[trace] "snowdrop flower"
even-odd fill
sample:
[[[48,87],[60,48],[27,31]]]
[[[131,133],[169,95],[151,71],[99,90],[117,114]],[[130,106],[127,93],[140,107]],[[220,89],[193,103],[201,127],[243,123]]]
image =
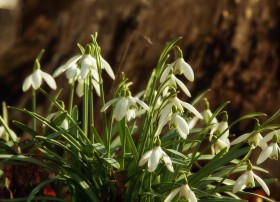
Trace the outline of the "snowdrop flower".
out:
[[[150,108],[142,101],[137,98],[133,97],[130,95],[123,97],[119,97],[111,100],[106,103],[105,104],[101,109],[101,112],[104,112],[110,106],[115,103],[116,103],[116,105],[114,109],[113,116],[117,121],[119,121],[123,119],[126,115],[128,121],[130,121],[130,119],[135,117],[135,113],[138,109],[137,104],[139,104],[144,110],[149,111],[150,111]]]
[[[169,74],[167,78],[165,78],[162,76],[160,80],[161,83],[167,80],[168,80],[165,84],[165,88],[162,95],[164,96],[164,97],[168,95],[168,92],[170,88],[170,86],[175,86],[173,87],[177,88],[177,83],[179,86],[188,97],[191,97],[191,95],[188,89],[182,81],[177,78],[176,78],[174,74]]]
[[[244,134],[240,136],[233,141],[232,140],[231,145],[234,145],[244,141],[247,140],[250,146],[251,145],[254,149],[256,146],[260,146],[263,149],[267,147],[267,146],[266,142],[262,141],[263,138],[261,134],[260,133],[256,133],[254,130],[253,132]]]
[[[280,133],[280,129],[276,130],[275,130],[269,133],[264,137],[263,138],[261,141],[261,145],[262,143],[266,143],[272,140],[274,136],[275,135],[276,135],[278,140],[280,140],[280,136],[279,138]]]
[[[204,99],[205,103],[205,109],[202,113],[204,123],[206,124],[210,121],[210,119],[213,115],[213,113],[211,112],[208,100],[206,98]],[[211,127],[214,127],[217,123],[218,125],[218,121],[216,117],[214,117],[212,118],[210,123],[209,123]]]
[[[160,160],[163,159],[163,162],[164,160],[166,166],[169,171],[174,172],[174,171],[171,159],[170,158],[162,149],[160,146],[160,141],[159,139],[157,144],[159,145],[153,149],[146,152],[142,157],[139,162],[139,166],[143,166],[144,164],[148,163],[148,171],[152,172],[156,169],[158,165]]]
[[[25,92],[32,86],[33,89],[36,90],[41,86],[42,82],[44,79],[49,86],[49,87],[55,90],[57,87],[56,88],[56,83],[52,76],[47,73],[43,72],[40,68],[40,65],[38,59],[36,59],[35,66],[34,70],[32,74],[26,77],[23,83],[22,90]]]
[[[224,115],[223,120],[219,123],[215,124],[211,129],[209,139],[210,142],[212,140],[213,134],[216,134],[216,136],[220,136],[221,133],[223,135],[220,137],[218,137],[225,141],[226,139],[227,137],[228,139],[229,133],[228,124],[227,120],[228,122],[228,116],[226,115]]]
[[[54,79],[55,78],[62,74],[62,73],[66,71],[66,75],[68,79],[74,78],[74,76],[78,76],[80,72],[80,69],[78,68],[77,61],[81,59],[82,55],[77,55],[69,59],[66,63],[62,65],[57,69],[55,71],[53,74]]]
[[[257,181],[261,186],[268,196],[270,193],[269,189],[265,183],[260,177],[253,173],[252,168],[252,164],[249,162],[247,166],[247,171],[238,178],[234,184],[233,189],[233,193],[237,193],[237,192],[242,190],[247,187],[254,187],[255,185],[254,179],[258,180]]]
[[[100,92],[99,77],[97,71],[97,70],[92,69],[91,68],[90,73],[92,77],[90,79],[95,90],[98,96],[100,96]],[[80,77],[82,76],[79,76],[77,80],[78,80],[78,83],[76,89],[76,94],[79,96],[77,97],[82,97],[84,93],[84,86],[85,80]]]
[[[167,66],[167,67],[162,74],[161,80],[166,80],[166,78],[172,69],[174,69],[174,73],[177,74],[181,74],[183,73],[186,78],[190,81],[194,81],[194,74],[192,69],[190,65],[186,62],[185,61],[182,57],[180,57],[174,62]]]
[[[218,153],[225,148],[227,148],[227,152],[230,147],[230,142],[228,138],[224,136],[221,136],[221,137],[217,139],[214,143],[214,144],[211,145],[211,148],[212,154],[216,154]]]
[[[185,185],[181,185],[181,187],[175,189],[168,195],[164,201],[165,202],[171,202],[174,197],[179,193],[179,200],[187,200],[189,202],[197,202],[197,199],[194,193],[190,188],[188,185],[189,184],[183,184]]]
[[[257,160],[257,164],[260,164],[264,162],[267,158],[276,159],[277,161],[278,157],[278,153],[280,152],[280,149],[277,143],[278,138],[276,134],[273,136],[273,140],[272,143],[261,152],[259,158]]]
[[[203,119],[202,115],[190,104],[186,102],[182,101],[178,98],[175,96],[168,100],[168,104],[162,109],[159,120],[159,125],[169,116],[171,116],[172,112],[172,108],[175,107],[179,112],[183,113],[184,111],[184,109],[186,109],[193,113],[197,118],[202,119]]]

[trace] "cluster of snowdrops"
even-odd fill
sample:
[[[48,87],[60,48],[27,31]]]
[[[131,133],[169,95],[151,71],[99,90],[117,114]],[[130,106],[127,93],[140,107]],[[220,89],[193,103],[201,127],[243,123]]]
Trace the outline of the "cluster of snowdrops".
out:
[[[166,201],[185,200],[191,202],[211,200],[212,201],[242,201],[242,196],[249,194],[257,195],[252,188],[260,186],[268,196],[259,196],[269,200],[270,192],[267,185],[276,179],[263,179],[254,172],[268,172],[259,166],[254,166],[250,160],[252,152],[258,147],[262,150],[255,164],[261,164],[269,158],[278,160],[280,125],[273,123],[279,116],[279,111],[262,123],[258,122],[258,117],[266,115],[258,112],[247,114],[228,124],[228,115],[225,109],[228,102],[224,103],[215,110],[211,110],[208,101],[204,98],[207,91],[201,93],[196,98],[192,98],[187,86],[189,82],[193,82],[195,77],[191,66],[184,60],[182,51],[176,44],[180,37],[166,44],[152,73],[145,89],[134,96],[130,90],[131,82],[122,73],[122,75],[113,95],[107,95],[103,86],[103,72],[115,81],[115,75],[109,63],[102,57],[96,34],[92,36],[92,41],[84,47],[78,43],[79,53],[69,59],[51,75],[43,71],[40,62],[43,51],[39,54],[34,63],[33,71],[23,82],[22,89],[25,93],[31,91],[32,106],[28,109],[8,107],[14,113],[21,113],[30,118],[31,124],[13,120],[13,126],[32,137],[27,147],[33,147],[27,153],[22,152],[26,146],[9,126],[7,108],[3,104],[3,114],[0,118],[1,153],[0,158],[1,177],[5,179],[4,167],[18,163],[35,164],[49,173],[49,178],[36,185],[23,201],[40,200],[63,200],[62,186],[67,188],[72,201]],[[239,122],[248,119],[254,120],[256,123],[252,131],[241,135],[232,135],[229,130]],[[64,74],[69,84],[69,100],[60,100],[60,94],[54,78]],[[40,92],[49,102],[48,110],[43,115],[36,112],[36,96]],[[56,192],[55,196],[43,196],[42,189],[48,185],[52,185]],[[50,94],[41,89],[44,80],[54,92]],[[199,112],[194,105],[201,103],[206,107]],[[77,99],[81,99],[81,105],[76,104]],[[102,130],[95,127],[102,125]],[[5,187],[9,188],[8,182]]]

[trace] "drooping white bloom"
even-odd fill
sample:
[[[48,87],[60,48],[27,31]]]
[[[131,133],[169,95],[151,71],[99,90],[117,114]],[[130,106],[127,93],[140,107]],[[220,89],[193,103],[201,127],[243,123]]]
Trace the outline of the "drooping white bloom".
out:
[[[82,55],[81,54],[77,55],[71,58],[64,64],[59,67],[55,71],[53,74],[54,79],[55,78],[62,74],[62,73],[66,71],[66,75],[68,71],[68,75],[69,74],[67,78],[71,76],[69,75],[72,75],[75,69],[78,68],[77,62],[81,59]]]
[[[197,202],[197,199],[194,193],[190,188],[188,185],[189,184],[185,184],[180,187],[176,189],[175,189],[168,195],[164,201],[165,202],[171,202],[174,197],[179,193],[179,200],[187,200],[189,202]]]
[[[97,69],[91,68],[89,68],[89,72],[86,73],[89,74],[90,74],[90,78],[89,78],[91,82],[91,83],[95,90],[98,96],[100,96],[100,92],[99,77]],[[76,94],[80,97],[82,97],[84,93],[84,87],[85,79],[84,79],[80,76],[82,75],[78,76],[78,84],[76,88]]]
[[[56,88],[56,83],[52,76],[47,73],[46,73],[39,69],[33,71],[33,73],[26,77],[23,83],[22,89],[24,92],[27,91],[32,85],[32,88],[36,90],[41,86],[42,82],[44,79],[49,86],[49,87],[55,90],[57,87]]]
[[[280,140],[280,129],[276,130],[275,130],[269,133],[264,137],[263,138],[261,141],[261,145],[263,143],[266,143],[272,140],[272,138],[276,135],[278,140]]]
[[[130,121],[130,119],[135,117],[135,113],[138,109],[137,104],[139,104],[144,110],[149,111],[150,111],[150,108],[142,101],[137,98],[133,97],[129,95],[130,96],[116,98],[109,101],[101,108],[101,112],[105,111],[111,105],[115,103],[116,103],[116,105],[114,109],[113,116],[117,121],[119,121],[123,119],[126,115],[128,121]]]
[[[180,136],[184,139],[186,139],[188,134],[189,134],[189,126],[185,119],[182,117],[177,113],[172,113],[171,115],[166,117],[166,119],[162,120],[159,124],[157,129],[155,133],[155,137],[159,135],[161,132],[165,124],[167,124],[169,121],[169,126],[172,128],[177,130]]]
[[[267,143],[262,141],[263,138],[261,134],[260,133],[256,133],[253,131],[254,132],[246,133],[240,136],[233,141],[232,140],[231,145],[234,145],[244,141],[247,140],[249,144],[253,147],[259,146],[263,149],[267,147]]]
[[[214,144],[211,145],[211,148],[212,154],[216,154],[220,152],[222,149],[227,148],[227,152],[230,147],[230,142],[228,138],[224,136],[221,136],[221,137],[217,139],[214,143]]]
[[[168,95],[168,93],[170,86],[175,86],[173,87],[177,88],[177,83],[179,86],[188,97],[191,97],[191,95],[188,89],[182,81],[177,78],[176,77],[174,74],[169,74],[171,75],[167,75],[169,76],[160,82],[164,82],[164,81],[168,80],[165,84],[165,88],[162,95],[164,96],[164,97]]]
[[[216,124],[212,127],[210,132],[209,141],[211,141],[214,134],[217,134],[217,136],[221,136],[219,135],[222,134],[221,137],[218,137],[224,141],[228,138],[229,134],[229,130],[228,125],[227,118],[224,118],[227,120],[220,121],[222,122]]]
[[[164,71],[162,75],[161,80],[166,80],[166,78],[172,69],[173,69],[175,74],[181,74],[183,73],[186,78],[190,81],[194,81],[194,74],[192,69],[190,65],[182,58],[178,58],[176,61],[167,66],[167,67]]]
[[[259,158],[257,160],[257,164],[260,164],[263,163],[267,158],[276,159],[277,161],[278,157],[278,153],[280,152],[280,149],[277,143],[275,142],[271,143],[270,144],[266,149],[265,149],[261,152]]]
[[[158,165],[160,160],[163,159],[163,162],[164,160],[166,166],[169,171],[174,172],[174,171],[171,159],[170,158],[162,149],[160,146],[156,146],[155,148],[146,152],[142,157],[139,162],[139,166],[142,166],[148,162],[148,170],[151,172],[155,171]]]
[[[87,76],[90,71],[91,70],[97,72],[98,72],[97,67],[97,63],[96,58],[92,56],[89,54],[79,54],[69,59],[65,64],[61,66],[54,72],[53,76],[56,77],[60,75],[64,72],[66,71],[66,75],[68,79],[78,78],[80,76],[83,80]],[[111,67],[107,61],[101,56],[100,55],[101,64],[101,68],[104,69],[113,80],[115,79],[115,76]],[[80,69],[79,67],[80,64]]]
[[[233,189],[233,193],[237,193],[238,191],[242,190],[247,187],[254,187],[255,185],[254,179],[258,180],[257,181],[261,186],[268,196],[270,193],[269,189],[265,183],[260,177],[255,174],[254,174],[252,170],[248,170],[238,178],[234,184]]]

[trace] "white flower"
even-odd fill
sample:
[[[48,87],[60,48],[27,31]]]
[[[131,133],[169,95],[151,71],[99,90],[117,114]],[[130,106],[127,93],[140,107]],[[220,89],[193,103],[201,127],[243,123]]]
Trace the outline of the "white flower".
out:
[[[222,134],[220,138],[225,141],[226,137],[227,139],[229,135],[228,122],[226,121],[228,119],[226,118],[225,118],[226,120],[220,121],[222,122],[213,125],[210,132],[209,141],[211,141],[214,133],[218,133],[217,134],[216,136],[220,136],[220,134]]]
[[[233,141],[232,140],[231,145],[237,144],[244,141],[245,140],[247,140],[249,144],[253,147],[259,146],[263,149],[267,147],[267,146],[266,142],[262,141],[263,138],[260,133],[256,133],[253,131],[254,132],[244,134],[240,136]]]
[[[66,75],[68,79],[78,78],[80,75],[82,79],[86,79],[85,78],[88,74],[90,70],[90,69],[98,73],[97,69],[97,65],[96,58],[95,58],[89,54],[79,54],[69,59],[65,64],[61,66],[54,72],[53,76],[56,77],[66,71]],[[115,79],[115,76],[110,65],[109,64],[102,56],[100,56],[101,64],[101,68],[105,70],[112,79]],[[81,69],[79,69],[78,64],[80,64]]]
[[[170,116],[166,117],[166,119],[159,123],[157,131],[155,133],[155,137],[159,135],[161,132],[164,126],[167,122],[169,122],[169,126],[172,128],[176,129],[181,137],[184,139],[186,139],[188,134],[189,134],[189,129],[190,131],[188,124],[185,119],[181,117],[178,113],[172,113]]]
[[[91,81],[91,83],[95,90],[98,96],[100,96],[100,92],[99,77],[97,70],[98,69],[91,68],[90,67],[89,72],[86,73],[91,75],[91,77],[89,78]],[[76,88],[76,94],[80,97],[82,97],[84,93],[84,85],[85,81],[80,75],[78,78],[78,84]]]
[[[261,145],[262,143],[266,143],[270,141],[270,139],[271,141],[274,135],[276,135],[279,140],[280,138],[279,137],[280,133],[280,129],[273,131],[269,133],[264,137],[263,138],[261,141]]]
[[[188,89],[182,81],[177,78],[176,78],[174,74],[169,75],[166,79],[165,77],[165,80],[160,80],[161,83],[167,80],[168,80],[165,85],[166,86],[163,92],[163,95],[164,97],[168,95],[169,88],[171,88],[168,86],[175,86],[173,87],[177,88],[177,83],[179,86],[188,97],[191,97],[191,95]]]
[[[187,184],[185,184],[178,188],[173,190],[166,198],[164,201],[165,202],[171,202],[174,197],[179,193],[179,200],[187,200],[189,202],[197,202],[197,199],[194,193]]]
[[[130,121],[130,119],[135,117],[135,112],[138,111],[137,103],[138,104],[145,110],[150,112],[150,108],[142,101],[129,95],[130,96],[116,98],[109,101],[101,108],[101,112],[105,111],[109,106],[115,103],[116,103],[116,105],[113,113],[113,117],[118,121],[122,120],[126,114],[128,121]]]
[[[272,143],[261,152],[259,158],[257,160],[257,164],[263,163],[268,157],[272,159],[276,159],[277,161],[278,157],[278,153],[280,152],[280,149],[277,143],[278,139],[278,134],[274,134],[273,138]]]
[[[216,154],[220,152],[222,149],[227,148],[227,151],[230,147],[230,142],[228,138],[223,136],[221,136],[221,137],[217,139],[214,143],[214,144],[211,145],[211,148],[212,154]]]
[[[190,81],[192,82],[194,79],[194,74],[192,69],[190,65],[182,58],[178,58],[176,61],[169,65],[167,67],[164,71],[161,77],[161,80],[166,80],[166,78],[171,70],[172,69],[174,69],[174,73],[177,74],[181,74],[183,73],[186,78]]]
[[[203,119],[205,124],[207,124],[210,120],[210,119],[213,115],[210,109],[205,109],[202,113]],[[211,122],[209,124],[212,126],[218,123],[218,121],[216,117],[213,117],[211,120]]]
[[[36,90],[41,86],[43,78],[49,86],[51,88],[55,90],[56,88],[56,83],[52,76],[47,73],[46,73],[39,69],[36,69],[32,74],[25,78],[24,82],[23,83],[22,89],[24,92],[27,91],[32,85],[32,88]]]
[[[148,162],[148,170],[151,172],[155,171],[158,165],[160,160],[163,159],[163,162],[164,160],[166,166],[169,171],[174,172],[174,171],[171,159],[170,158],[162,149],[160,146],[156,146],[154,149],[150,150],[143,155],[139,162],[139,166],[143,166],[144,164]]]
[[[242,190],[247,187],[254,187],[255,185],[254,179],[258,180],[257,181],[261,186],[267,194],[268,195],[270,195],[270,193],[269,189],[265,183],[260,177],[255,174],[254,174],[252,170],[248,170],[238,178],[234,184],[233,189],[233,193],[235,193],[241,190]]]
[[[77,63],[80,58],[81,60],[82,55],[77,55],[69,59],[66,63],[62,65],[53,73],[53,77],[55,78],[62,74],[65,70],[67,75],[67,71],[69,75],[68,76],[67,78],[69,79],[68,77],[69,77],[70,77],[71,73],[69,73],[75,71],[72,69],[78,68],[78,67]]]

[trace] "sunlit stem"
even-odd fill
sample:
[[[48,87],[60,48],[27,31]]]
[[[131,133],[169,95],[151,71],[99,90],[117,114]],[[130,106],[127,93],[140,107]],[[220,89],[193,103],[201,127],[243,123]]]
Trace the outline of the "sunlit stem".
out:
[[[36,90],[34,89],[32,89],[32,112],[35,113],[36,113]],[[32,128],[35,132],[36,130],[36,119],[33,115],[32,120]]]
[[[95,40],[96,50],[96,56],[97,64],[99,79],[100,92],[101,106],[104,106],[105,104],[105,99],[103,85],[102,72],[101,63],[100,54],[100,50],[99,46],[98,46],[96,41]],[[107,152],[107,157],[110,157],[110,150],[111,134],[112,133],[108,132],[107,124],[107,120],[106,111],[105,111],[103,112],[102,113],[103,125],[105,140],[105,147]]]
[[[72,116],[73,102],[74,97],[75,85],[75,81],[74,78],[71,84],[70,90],[69,101],[69,106],[68,111],[70,115],[71,116]]]
[[[90,79],[89,84],[89,104],[88,102],[89,106],[88,104],[89,108],[89,121],[90,125],[93,125],[94,127],[94,110],[93,95],[93,85]],[[90,129],[89,138],[91,143],[94,143],[94,139],[93,130],[91,126],[90,128],[89,131]]]
[[[89,78],[90,74],[88,74],[84,81],[84,88],[83,105],[83,114],[82,125],[82,129],[87,137],[88,135],[88,102],[89,86]]]

